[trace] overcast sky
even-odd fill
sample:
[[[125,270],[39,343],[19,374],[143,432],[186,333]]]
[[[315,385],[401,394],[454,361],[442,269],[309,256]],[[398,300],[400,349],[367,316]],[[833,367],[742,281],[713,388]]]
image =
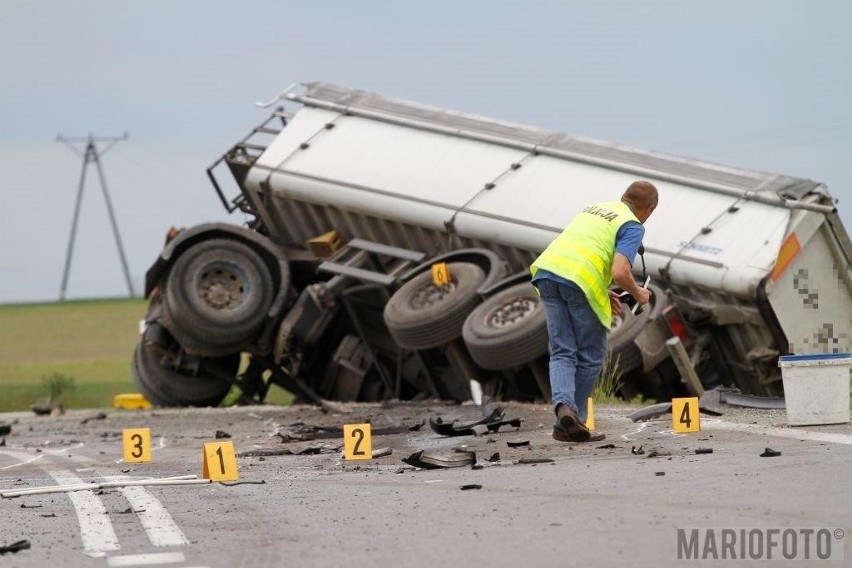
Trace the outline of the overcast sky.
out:
[[[130,135],[103,155],[102,163],[137,294],[146,269],[157,256],[168,228],[215,220],[246,221],[241,214],[226,216],[204,170],[269,114],[253,103],[270,99],[292,82],[322,81],[558,131],[732,165],[813,179],[827,184],[847,225],[852,224],[852,1],[533,1],[337,1],[325,2],[111,1],[1,0],[0,9],[0,303],[56,300],[59,294],[83,158],[55,137]],[[68,299],[127,295],[127,288],[95,169],[89,167],[67,292]]]

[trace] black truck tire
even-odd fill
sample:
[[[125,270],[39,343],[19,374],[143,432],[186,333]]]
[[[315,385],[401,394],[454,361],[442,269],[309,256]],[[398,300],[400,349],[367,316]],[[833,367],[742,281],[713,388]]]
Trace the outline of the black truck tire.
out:
[[[490,370],[501,370],[510,369],[527,363],[548,351],[548,333],[544,310],[540,298],[531,284],[526,282],[506,289],[487,299],[473,310],[463,324],[463,338],[468,351],[473,359],[480,367]]]
[[[195,406],[199,407],[216,406],[221,402],[229,391],[231,386],[228,382],[204,372],[203,360],[198,374],[185,374],[161,364],[164,348],[146,339],[148,329],[136,346],[131,366],[134,382],[144,396],[156,406],[171,407]],[[222,358],[221,362],[225,363],[236,372],[239,362],[239,355]],[[152,322],[149,327],[158,325]]]
[[[439,288],[433,283],[431,271],[426,271],[414,277],[397,290],[388,301],[384,310],[383,317],[391,335],[399,346],[409,349],[425,349],[439,346],[459,337],[465,319],[478,301],[477,290],[485,279],[485,275],[481,268],[471,263],[457,262],[447,264],[451,282]]]
[[[274,296],[272,275],[262,258],[246,244],[230,239],[209,239],[193,245],[177,258],[168,276],[163,297],[164,314],[163,322],[175,338],[189,353],[207,356],[219,356],[239,351],[255,339],[266,317]]]

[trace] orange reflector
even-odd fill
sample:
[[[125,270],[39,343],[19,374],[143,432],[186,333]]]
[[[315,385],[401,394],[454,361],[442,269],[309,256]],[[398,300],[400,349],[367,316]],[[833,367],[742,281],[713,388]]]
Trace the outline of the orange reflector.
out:
[[[780,249],[777,257],[775,267],[771,275],[771,281],[776,282],[784,271],[802,248],[795,234],[791,233],[785,240]]]

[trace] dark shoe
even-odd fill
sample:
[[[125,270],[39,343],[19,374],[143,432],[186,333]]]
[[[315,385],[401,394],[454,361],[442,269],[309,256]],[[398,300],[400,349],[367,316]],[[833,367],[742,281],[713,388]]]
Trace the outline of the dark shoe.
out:
[[[554,427],[552,435],[553,439],[560,442],[574,442],[570,438],[567,432],[563,429],[558,427]],[[605,434],[596,432],[597,431],[590,431],[590,437],[584,442],[598,442],[603,440],[606,438]]]
[[[588,440],[591,434],[590,432],[580,420],[576,412],[565,404],[559,404],[556,410],[557,419],[571,441],[576,442],[584,442]]]

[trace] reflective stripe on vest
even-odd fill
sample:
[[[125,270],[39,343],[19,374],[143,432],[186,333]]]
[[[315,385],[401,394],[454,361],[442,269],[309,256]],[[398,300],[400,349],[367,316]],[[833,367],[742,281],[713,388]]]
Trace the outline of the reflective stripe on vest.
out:
[[[541,254],[530,267],[533,277],[540,268],[546,270],[575,283],[583,290],[590,305],[601,322],[608,329],[611,325],[612,314],[608,290],[612,277],[611,271],[615,248],[616,233],[625,222],[638,220],[627,205],[621,202],[607,202],[587,207],[580,212],[562,232]]]

